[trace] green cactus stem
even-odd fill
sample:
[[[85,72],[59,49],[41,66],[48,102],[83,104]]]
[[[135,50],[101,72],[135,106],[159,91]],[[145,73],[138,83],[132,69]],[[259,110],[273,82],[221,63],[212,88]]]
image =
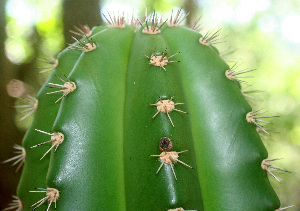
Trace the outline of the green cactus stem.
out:
[[[257,127],[263,130],[266,123],[262,118],[270,118],[275,116],[262,116],[254,112],[242,93],[243,81],[239,79],[240,74],[245,74],[251,71],[231,69],[220,56],[218,50],[212,45],[221,42],[218,31],[212,31],[203,36],[199,32],[180,25],[184,18],[180,10],[166,21],[159,18],[155,13],[143,20],[139,17],[126,22],[124,17],[106,15],[109,26],[94,27],[91,32],[87,26],[81,25],[74,34],[75,43],[59,54],[54,71],[37,96],[38,104],[33,121],[23,141],[26,152],[25,163],[17,194],[23,205],[23,210],[72,210],[126,210],[130,211],[153,210],[197,210],[214,211],[267,210],[274,211],[280,207],[280,202],[269,182],[268,175],[273,166],[269,165],[268,154],[257,131]],[[193,29],[200,28],[194,24]],[[249,111],[252,115],[249,120]]]

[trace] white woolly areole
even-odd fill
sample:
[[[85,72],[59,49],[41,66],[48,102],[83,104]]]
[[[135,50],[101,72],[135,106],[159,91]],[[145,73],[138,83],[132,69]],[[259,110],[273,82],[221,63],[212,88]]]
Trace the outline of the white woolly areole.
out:
[[[46,195],[48,197],[48,201],[56,202],[56,201],[59,197],[59,191],[57,189],[53,188],[47,188]]]
[[[266,159],[264,159],[261,164],[261,168],[264,170],[267,170],[268,169],[268,165]]]
[[[157,28],[155,28],[155,30],[150,29],[150,31],[147,27],[143,27],[145,28],[142,30],[142,33],[149,34],[158,34],[162,32]]]
[[[169,209],[167,210],[169,211],[184,211],[184,209],[180,207],[181,208]]]
[[[55,59],[53,66],[54,69],[58,67],[59,63],[59,60],[57,59]]]
[[[38,100],[36,100],[33,106],[33,111],[36,111],[38,107]]]
[[[90,43],[86,43],[84,48],[82,50],[83,52],[87,52],[92,51],[95,49],[96,49],[97,45],[96,47],[96,44],[92,43],[88,42]]]
[[[52,144],[57,146],[62,143],[64,139],[64,134],[63,134],[59,132],[57,133],[53,133],[51,136],[51,142],[54,143]]]
[[[169,113],[174,110],[175,106],[175,103],[171,100],[161,100],[156,103],[157,109],[159,112],[168,113]]]
[[[175,151],[171,151],[169,152],[163,152],[161,153],[159,159],[160,157],[160,160],[162,163],[173,164],[177,162],[179,155],[178,155],[179,153]]]
[[[254,117],[253,116],[253,112],[249,112],[248,114],[247,112],[246,119],[249,123],[255,123],[256,122]]]
[[[234,72],[230,69],[228,70],[226,70],[225,74],[228,79],[234,81],[235,79],[234,75],[232,73]]]
[[[73,82],[65,82],[64,85],[64,91],[63,89],[64,95],[67,95],[72,92],[76,89],[76,84]]]
[[[150,59],[150,64],[155,65],[153,66],[158,66],[162,67],[168,64],[168,58],[166,56],[160,55],[158,56],[152,56]]]
[[[209,46],[210,44],[210,43],[206,41],[202,36],[199,40],[199,41],[202,45]]]

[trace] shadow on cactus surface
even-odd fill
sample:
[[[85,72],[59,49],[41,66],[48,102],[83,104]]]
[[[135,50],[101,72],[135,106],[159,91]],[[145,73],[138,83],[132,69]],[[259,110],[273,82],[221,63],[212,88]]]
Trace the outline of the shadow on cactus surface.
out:
[[[237,64],[230,67],[225,61],[226,54],[220,53],[213,45],[223,41],[218,30],[201,35],[197,30],[201,27],[197,22],[190,27],[180,26],[185,17],[180,10],[165,19],[155,12],[148,16],[126,19],[122,16],[105,15],[109,26],[97,26],[91,30],[85,25],[79,25],[73,33],[76,42],[60,53],[58,57],[45,62],[50,64],[45,70],[54,71],[36,98],[30,97],[34,104],[18,108],[27,108],[26,115],[34,114],[34,119],[23,141],[23,147],[17,145],[18,155],[8,161],[24,162],[23,172],[16,196],[8,209],[29,210],[157,210],[165,211],[202,210],[260,210],[282,210],[290,207],[282,207],[278,198],[268,179],[280,181],[275,171],[289,172],[276,166],[276,158],[269,158],[260,136],[264,135],[269,136],[268,125],[270,119],[277,117],[267,114],[263,109],[253,110],[247,100],[255,90],[245,80],[253,70],[243,69]]]

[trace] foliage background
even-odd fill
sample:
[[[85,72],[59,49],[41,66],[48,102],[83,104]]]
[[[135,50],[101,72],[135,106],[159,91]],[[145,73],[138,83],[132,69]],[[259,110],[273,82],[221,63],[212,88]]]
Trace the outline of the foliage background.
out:
[[[0,7],[0,117],[0,162],[12,157],[12,146],[16,143],[20,144],[23,136],[31,121],[32,116],[19,123],[16,121],[21,117],[11,107],[20,101],[7,95],[6,84],[14,78],[24,81],[31,86],[30,91],[34,96],[49,74],[39,74],[36,67],[44,65],[34,58],[47,58],[47,55],[57,55],[60,50],[66,47],[65,42],[70,43],[72,42],[68,31],[80,23],[87,24],[91,26],[104,23],[101,14],[107,11],[131,13],[143,15],[147,6],[149,11],[154,9],[165,14],[170,14],[171,10],[183,7],[184,11],[191,11],[185,24],[189,24],[201,17],[201,21],[204,25],[203,34],[209,30],[221,28],[225,43],[217,45],[220,51],[225,50],[229,47],[236,50],[227,61],[231,66],[235,62],[242,63],[241,68],[258,69],[251,74],[256,78],[247,80],[253,84],[254,89],[262,90],[263,92],[252,95],[264,101],[251,100],[253,107],[258,109],[263,107],[269,114],[281,116],[272,120],[273,124],[269,127],[272,132],[271,138],[264,138],[263,141],[269,152],[269,158],[285,158],[276,162],[276,166],[292,171],[292,174],[278,172],[278,176],[284,180],[281,184],[270,178],[271,182],[279,196],[283,207],[291,205],[298,205],[289,210],[300,210],[300,155],[300,64],[300,1],[270,0],[165,0],[123,1],[119,0],[109,1],[89,0],[83,1],[61,0],[0,0]],[[15,194],[16,188],[21,171],[15,173],[13,168],[8,164],[0,164],[0,209],[4,208]]]

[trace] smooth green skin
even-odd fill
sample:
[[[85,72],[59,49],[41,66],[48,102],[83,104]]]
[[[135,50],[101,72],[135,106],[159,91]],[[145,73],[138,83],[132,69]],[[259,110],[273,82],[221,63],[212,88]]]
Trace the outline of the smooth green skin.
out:
[[[266,172],[260,168],[261,161],[267,157],[267,152],[255,130],[255,126],[246,121],[246,114],[252,109],[241,94],[239,86],[225,77],[225,72],[229,67],[211,47],[204,46],[199,43],[200,34],[185,28],[163,26],[161,34],[153,35],[143,34],[140,27],[136,33],[130,25],[123,29],[109,28],[102,30],[92,37],[97,46],[94,51],[81,54],[78,60],[70,61],[62,58],[72,69],[68,79],[76,83],[77,89],[62,100],[58,113],[54,113],[52,118],[54,123],[52,131],[65,134],[65,139],[54,155],[52,151],[48,170],[48,161],[38,160],[46,150],[30,149],[36,153],[26,160],[18,195],[30,205],[43,197],[43,194],[35,193],[39,198],[29,198],[27,191],[35,187],[44,186],[46,173],[46,186],[60,190],[60,197],[57,203],[57,210],[164,210],[181,207],[191,210],[275,210],[280,206],[279,201],[269,182]],[[159,139],[166,136],[172,139],[175,151],[190,150],[179,155],[180,160],[193,167],[193,170],[177,162],[174,167],[178,180],[176,181],[169,165],[164,165],[158,174],[155,174],[161,163],[158,158],[149,155],[159,155],[158,143]],[[157,102],[159,98],[168,99],[174,95],[174,103],[187,103],[174,107],[190,114],[173,111],[170,114],[175,127],[173,128],[166,114],[159,114],[152,120],[152,116],[157,112],[156,107],[148,104]],[[33,124],[24,141],[26,148],[41,142],[40,138],[49,138],[33,130],[37,124],[39,130],[52,130],[47,128],[42,128],[42,115],[37,111]],[[149,65],[149,58],[154,51],[161,52],[167,48],[168,56],[181,52],[169,60],[181,62],[168,64],[166,73],[162,68]],[[45,100],[45,107],[52,104],[61,94],[55,94]],[[56,82],[52,76],[48,82]],[[36,168],[35,177],[30,174]],[[32,181],[38,174],[42,177]],[[44,113],[51,113],[48,108]]]

